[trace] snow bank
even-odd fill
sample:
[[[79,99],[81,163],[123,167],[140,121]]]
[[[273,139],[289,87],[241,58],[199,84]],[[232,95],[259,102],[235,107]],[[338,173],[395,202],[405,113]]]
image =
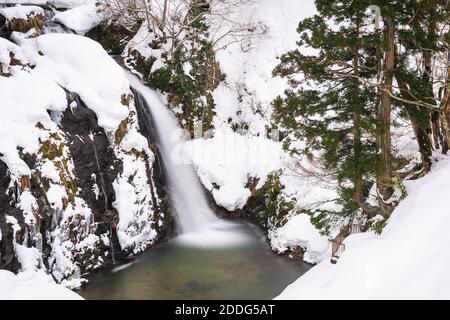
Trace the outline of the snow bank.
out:
[[[433,168],[430,174],[418,180],[407,182],[408,195],[396,208],[382,234],[378,236],[372,233],[366,233],[353,235],[346,239],[346,249],[335,266],[327,260],[314,267],[286,289],[277,299],[450,299],[450,293],[450,234],[448,230],[450,219],[447,196],[450,191],[450,158],[445,158]]]
[[[22,272],[17,275],[5,270],[0,270],[0,300],[82,300],[82,297],[61,285],[56,284],[51,277],[46,274],[42,271],[36,272],[31,271],[29,272]]]
[[[56,125],[52,122],[47,110],[58,111],[64,111],[67,103],[65,92],[55,83],[49,79],[35,72],[21,66],[12,66],[2,72],[8,72],[13,76],[7,77],[0,76],[0,112],[2,115],[0,122],[0,154],[2,154],[2,159],[7,165],[13,176],[18,177],[31,174],[29,168],[20,158],[17,147],[23,148],[23,152],[36,153],[40,148],[39,139],[43,133],[35,126],[40,122],[46,129],[55,129]],[[22,53],[18,47],[5,39],[0,38],[0,63],[4,64],[9,63],[9,52],[15,53],[15,56],[21,57]],[[26,90],[27,94],[17,94]]]
[[[207,189],[211,191],[217,204],[230,211],[243,208],[251,194],[247,185],[251,178],[259,179],[258,187],[262,187],[267,178],[268,174],[280,167],[281,144],[262,137],[256,137],[240,135],[227,128],[221,128],[215,131],[214,137],[207,139],[197,139],[187,142],[183,148],[183,152],[193,163],[202,182]]]
[[[36,65],[35,71],[52,79],[62,87],[71,92],[77,93],[86,105],[95,112],[98,118],[98,123],[109,133],[115,132],[120,124],[128,115],[128,108],[121,103],[123,95],[130,93],[129,84],[125,77],[122,69],[105,51],[98,43],[85,37],[69,34],[46,34],[33,39],[21,40],[21,46],[30,62]]]
[[[280,253],[284,253],[291,248],[300,247],[305,251],[304,253],[303,260],[310,263],[317,263],[322,261],[329,247],[328,237],[322,236],[316,228],[312,224],[310,220],[310,216],[306,214],[298,214],[297,216],[291,217],[285,225],[277,229],[269,231],[269,237],[271,244],[273,250]]]
[[[17,5],[13,7],[0,8],[0,15],[3,15],[7,20],[16,19],[20,19],[27,20],[29,15],[36,15],[40,14],[40,15],[44,16],[44,11],[41,7],[35,6],[25,6]]]
[[[74,31],[78,34],[83,35],[92,29],[100,24],[105,18],[98,9],[95,3],[91,3],[73,8],[62,12],[58,12],[53,18],[53,21],[58,22],[64,25]]]

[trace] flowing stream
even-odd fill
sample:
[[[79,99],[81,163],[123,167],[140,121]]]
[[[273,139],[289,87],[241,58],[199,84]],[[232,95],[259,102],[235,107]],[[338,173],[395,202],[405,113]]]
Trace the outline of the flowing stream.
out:
[[[270,299],[275,297],[287,286],[310,268],[308,264],[273,255],[263,233],[255,226],[242,222],[231,222],[218,219],[210,208],[199,180],[192,166],[178,161],[175,152],[182,141],[176,137],[180,131],[175,119],[165,105],[161,96],[155,91],[143,85],[139,79],[129,73],[129,81],[138,94],[137,101],[147,108],[153,118],[158,137],[158,146],[167,172],[170,197],[175,208],[178,236],[159,248],[153,249],[141,255],[132,262],[116,265],[112,268],[98,273],[92,277],[88,286],[79,292],[86,299]]]

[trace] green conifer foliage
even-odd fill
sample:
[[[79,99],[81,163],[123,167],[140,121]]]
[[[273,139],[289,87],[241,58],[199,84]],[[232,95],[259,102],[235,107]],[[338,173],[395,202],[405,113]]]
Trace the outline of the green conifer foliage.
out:
[[[181,125],[192,133],[196,124],[201,124],[204,130],[212,128],[212,119],[214,115],[214,102],[211,94],[221,79],[219,66],[215,59],[215,53],[209,38],[209,30],[203,12],[209,8],[193,4],[189,13],[188,18],[192,19],[193,23],[187,23],[187,27],[177,38],[173,39],[172,51],[167,53],[165,66],[152,72],[150,76],[150,83],[157,88],[168,94],[169,101],[171,105],[175,110]],[[213,74],[220,75],[214,77]]]
[[[288,79],[290,87],[283,95],[274,101],[274,125],[279,127],[283,133],[286,148],[294,155],[313,157],[321,162],[324,174],[331,176],[336,180],[340,197],[341,211],[334,214],[352,216],[359,212],[368,193],[368,187],[373,177],[377,163],[375,133],[377,129],[376,109],[377,105],[377,93],[375,87],[362,85],[365,80],[370,81],[376,77],[377,62],[374,49],[381,40],[380,35],[369,30],[368,26],[371,22],[366,13],[370,3],[365,1],[316,1],[318,15],[301,21],[297,30],[300,36],[298,43],[299,49],[288,52],[280,58],[280,63],[274,71],[274,75]],[[327,228],[320,221],[316,221],[318,225]],[[299,148],[298,140],[303,142]],[[327,217],[321,212],[319,216]],[[308,55],[303,52],[313,52]]]

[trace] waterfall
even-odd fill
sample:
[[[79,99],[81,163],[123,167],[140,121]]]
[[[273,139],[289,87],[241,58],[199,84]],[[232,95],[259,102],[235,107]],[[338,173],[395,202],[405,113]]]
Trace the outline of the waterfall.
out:
[[[90,136],[92,143],[94,154],[94,156],[98,172],[99,172],[100,187],[104,200],[104,204],[105,214],[107,214],[109,210],[108,207],[108,197],[107,193],[105,189],[105,183],[104,174],[102,170],[98,156],[98,153],[97,148],[95,142],[95,134],[91,133]],[[112,223],[110,223],[109,226],[109,241],[111,253],[112,263],[115,264],[115,258],[114,245],[112,235],[113,234]],[[98,186],[98,181],[97,184]]]
[[[220,221],[211,210],[208,204],[204,191],[196,174],[192,166],[188,164],[183,164],[175,163],[174,158],[174,153],[176,146],[184,141],[174,141],[173,137],[180,129],[175,118],[162,101],[158,93],[143,85],[139,79],[132,75],[129,75],[128,79],[135,90],[140,93],[144,103],[150,110],[154,120],[158,138],[159,149],[167,171],[170,193],[177,215],[177,226],[180,233],[200,232],[211,227],[211,225]]]
[[[175,241],[185,245],[200,247],[220,247],[239,246],[251,240],[247,231],[249,227],[243,227],[242,223],[229,222],[217,218],[209,206],[202,186],[196,173],[191,165],[174,161],[177,148],[184,142],[173,138],[180,129],[176,120],[165,104],[160,94],[142,84],[138,78],[131,73],[126,72],[131,85],[137,93],[136,102],[147,108],[153,119],[152,124],[156,129],[158,140],[158,146],[167,174],[170,197],[174,205],[177,214],[176,221],[179,234]]]

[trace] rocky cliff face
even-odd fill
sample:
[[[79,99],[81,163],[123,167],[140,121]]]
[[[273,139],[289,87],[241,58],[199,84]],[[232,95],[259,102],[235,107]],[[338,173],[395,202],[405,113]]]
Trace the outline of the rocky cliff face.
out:
[[[137,254],[170,236],[174,228],[165,186],[164,168],[161,163],[150,114],[131,90],[120,68],[98,44],[84,37],[72,35],[43,35],[46,24],[35,24],[25,18],[23,24],[30,22],[31,28],[25,31],[17,29],[11,18],[0,15],[4,28],[0,40],[0,110],[4,116],[0,122],[2,142],[0,146],[0,268],[16,272],[34,269],[43,269],[57,281],[71,287],[78,287],[84,283],[83,275],[119,260]],[[39,13],[39,20],[48,15]]]

